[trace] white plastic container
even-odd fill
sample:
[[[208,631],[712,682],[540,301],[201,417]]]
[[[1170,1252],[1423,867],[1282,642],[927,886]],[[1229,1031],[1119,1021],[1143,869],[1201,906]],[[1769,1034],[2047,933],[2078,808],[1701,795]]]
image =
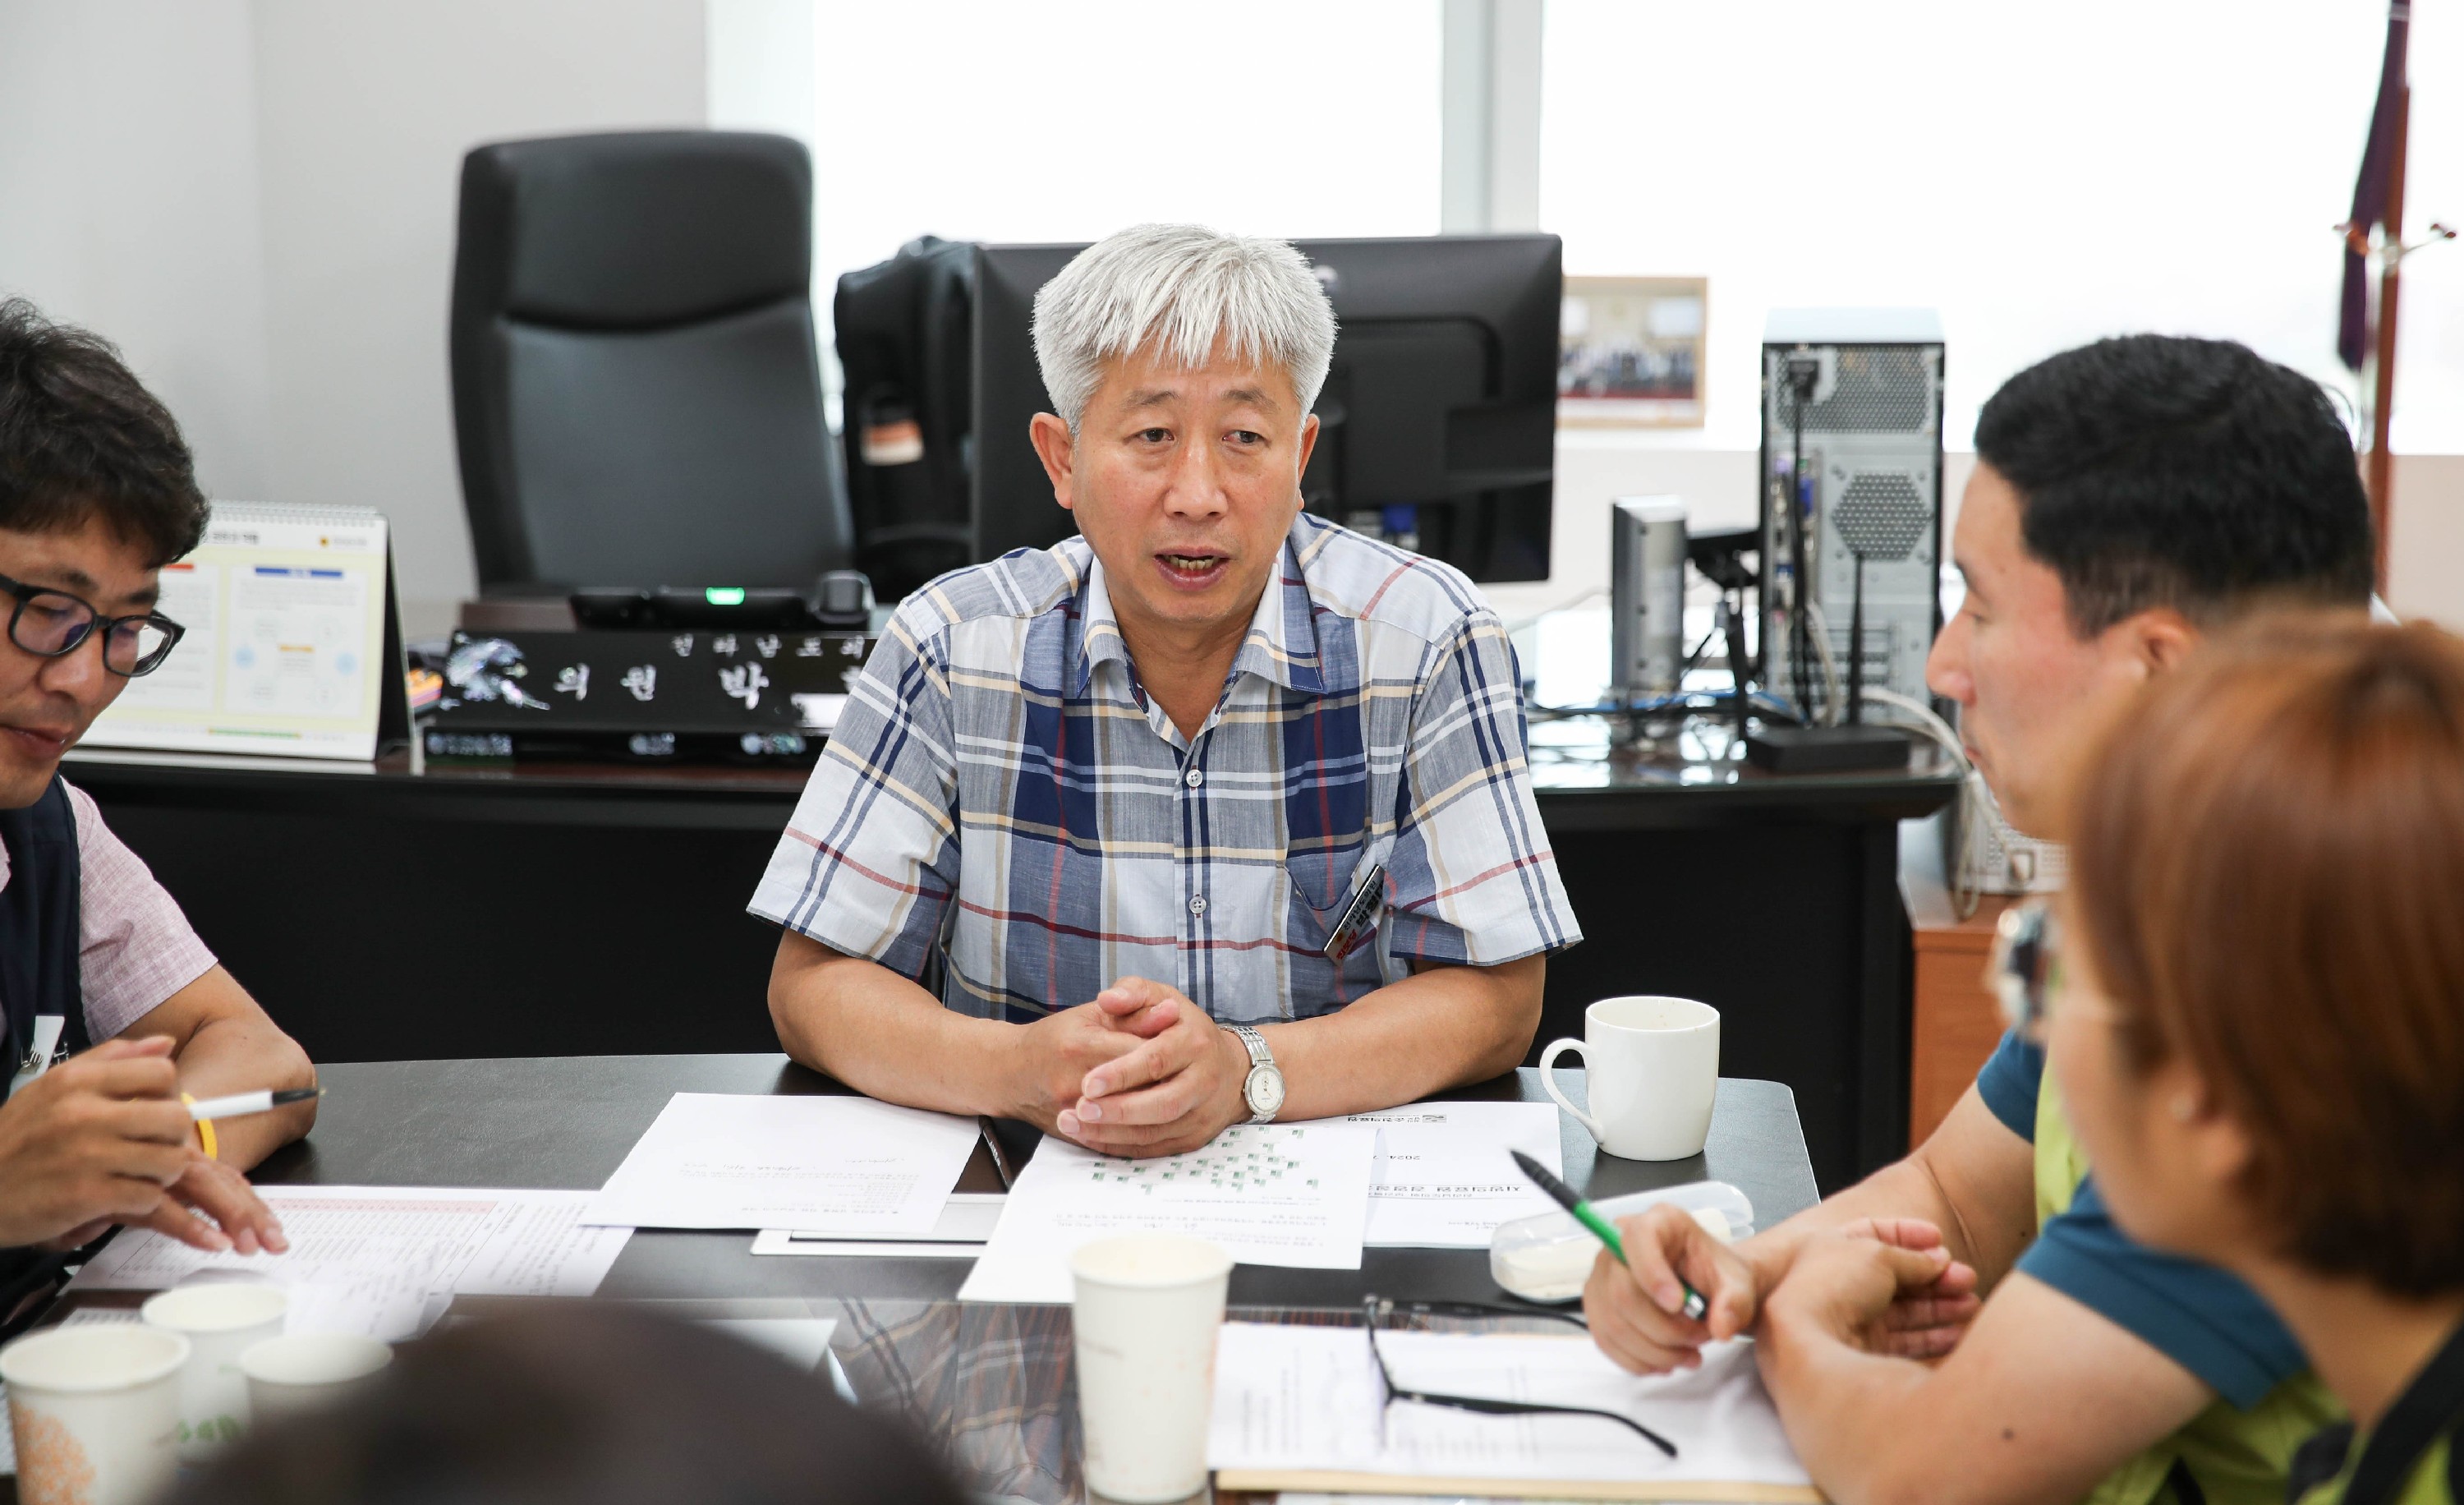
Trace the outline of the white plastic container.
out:
[[[1596,1236],[1565,1211],[1554,1211],[1501,1225],[1492,1235],[1490,1253],[1491,1274],[1501,1288],[1529,1301],[1552,1302],[1578,1297],[1601,1246]],[[1702,1182],[1635,1193],[1592,1204],[1612,1224],[1663,1202],[1682,1206],[1723,1242],[1734,1242],[1754,1232],[1752,1204],[1739,1188],[1722,1182]]]

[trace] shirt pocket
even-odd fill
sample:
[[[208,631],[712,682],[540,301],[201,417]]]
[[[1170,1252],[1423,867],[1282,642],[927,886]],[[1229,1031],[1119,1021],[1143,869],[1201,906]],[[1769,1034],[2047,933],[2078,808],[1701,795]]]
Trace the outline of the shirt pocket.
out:
[[[1324,947],[1348,908],[1357,885],[1391,853],[1395,839],[1390,835],[1372,842],[1365,830],[1341,845],[1287,852],[1285,867],[1291,893],[1289,938],[1293,944],[1323,960]],[[1382,878],[1362,941],[1346,961],[1345,970],[1375,951],[1368,937],[1384,918],[1386,885]]]

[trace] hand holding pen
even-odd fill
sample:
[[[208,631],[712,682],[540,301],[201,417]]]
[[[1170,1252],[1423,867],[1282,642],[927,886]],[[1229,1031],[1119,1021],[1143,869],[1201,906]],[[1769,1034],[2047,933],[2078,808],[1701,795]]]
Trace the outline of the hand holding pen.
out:
[[[1514,1157],[1529,1176],[1597,1236],[1604,1247],[1584,1291],[1584,1309],[1595,1340],[1606,1355],[1629,1371],[1648,1374],[1699,1366],[1704,1343],[1739,1335],[1752,1323],[1758,1307],[1754,1273],[1740,1256],[1680,1207],[1664,1203],[1611,1227],[1599,1213],[1544,1167],[1518,1153]]]

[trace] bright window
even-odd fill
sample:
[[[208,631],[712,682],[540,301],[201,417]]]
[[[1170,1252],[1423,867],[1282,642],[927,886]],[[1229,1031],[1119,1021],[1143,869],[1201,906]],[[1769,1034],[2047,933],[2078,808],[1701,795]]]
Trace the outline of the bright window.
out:
[[[814,146],[820,199],[816,266],[822,279],[882,260],[917,233],[988,241],[1082,241],[1143,221],[1192,220],[1241,232],[1304,237],[1434,233],[1440,213],[1440,0],[1243,0],[1238,5],[1159,4],[1146,0],[910,0],[899,4],[817,7]]]
[[[1964,448],[1978,406],[2006,376],[2048,353],[2106,334],[2145,330],[2233,337],[2351,393],[2354,383],[2334,357],[2340,255],[2330,228],[2345,216],[2375,88],[2387,12],[2383,0],[2074,0],[2061,5],[1778,0],[1752,6],[1626,0],[1547,0],[1542,222],[1565,237],[1569,273],[1707,276],[1710,279],[1707,433],[1713,448],[1749,448],[1757,441],[1755,353],[1770,306],[1912,303],[1940,309],[1948,337],[1947,442]],[[2406,264],[2396,449],[2464,453],[2464,242],[2426,253]],[[2409,222],[2464,222],[2464,21],[2414,8]]]

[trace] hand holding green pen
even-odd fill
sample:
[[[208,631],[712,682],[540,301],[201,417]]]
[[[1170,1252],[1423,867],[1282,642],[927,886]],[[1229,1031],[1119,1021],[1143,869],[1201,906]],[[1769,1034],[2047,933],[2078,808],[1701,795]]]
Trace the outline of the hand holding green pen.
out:
[[[1621,1238],[1612,1225],[1568,1184],[1524,1152],[1511,1151],[1512,1158],[1529,1178],[1600,1240],[1621,1266],[1628,1263]],[[1683,1298],[1680,1308],[1683,1316],[1696,1321],[1705,1320],[1709,1307],[1702,1294],[1679,1277]]]

